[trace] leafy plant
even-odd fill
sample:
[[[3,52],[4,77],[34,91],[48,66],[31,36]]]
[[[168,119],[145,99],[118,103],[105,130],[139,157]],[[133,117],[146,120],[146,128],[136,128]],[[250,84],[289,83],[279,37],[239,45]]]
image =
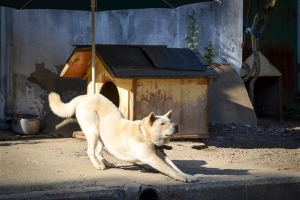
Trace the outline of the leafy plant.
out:
[[[217,54],[214,47],[213,46],[211,40],[209,44],[209,45],[206,46],[205,49],[207,53],[205,54],[204,59],[210,64],[212,64],[213,59],[214,59]]]
[[[193,11],[191,15],[189,15],[190,19],[189,32],[189,36],[184,39],[187,41],[188,48],[192,50],[196,50],[196,48],[199,44],[196,40],[198,39],[197,36],[199,32],[198,28],[197,30],[198,24],[196,24],[196,18],[195,16],[196,14],[194,10]]]

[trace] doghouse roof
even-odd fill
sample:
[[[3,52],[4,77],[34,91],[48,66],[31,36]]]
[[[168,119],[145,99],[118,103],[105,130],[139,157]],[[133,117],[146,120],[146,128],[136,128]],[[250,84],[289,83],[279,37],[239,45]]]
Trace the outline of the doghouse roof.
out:
[[[219,75],[212,69],[208,68],[201,63],[196,55],[190,49],[184,48],[168,48],[164,46],[136,45],[96,45],[96,55],[103,64],[112,77],[117,78],[199,78],[203,77],[208,78],[214,78]],[[92,55],[91,50],[91,46],[76,46],[73,52],[67,62],[61,74],[62,77],[86,78],[89,73],[91,66],[91,61]]]

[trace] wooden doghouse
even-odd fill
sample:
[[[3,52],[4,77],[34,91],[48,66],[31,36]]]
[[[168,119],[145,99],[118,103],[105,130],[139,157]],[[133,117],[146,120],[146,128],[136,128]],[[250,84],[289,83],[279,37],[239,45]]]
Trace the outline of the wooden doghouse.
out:
[[[166,46],[130,45],[96,45],[96,91],[102,94],[112,101],[120,110],[123,114],[125,118],[132,120],[140,119],[149,115],[152,111],[157,115],[162,115],[173,109],[172,120],[179,125],[179,133],[174,138],[201,138],[208,137],[209,133],[208,128],[208,101],[207,99],[210,81],[217,77],[217,73],[212,69],[203,66],[193,51],[185,48],[167,48]],[[91,72],[91,46],[77,46],[74,50],[61,74],[62,77],[81,77],[87,80],[87,93],[92,95]]]

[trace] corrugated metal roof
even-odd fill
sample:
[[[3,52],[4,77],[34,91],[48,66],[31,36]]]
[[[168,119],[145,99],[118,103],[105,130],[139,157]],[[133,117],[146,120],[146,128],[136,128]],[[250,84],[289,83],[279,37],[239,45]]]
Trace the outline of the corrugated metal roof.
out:
[[[186,48],[168,48],[165,46],[137,45],[96,45],[96,53],[98,58],[104,65],[112,77],[117,78],[187,78],[204,77],[213,78],[219,76],[213,69],[207,68],[202,64],[194,53],[194,52]],[[77,46],[74,50],[61,74],[62,77],[85,77],[88,72],[90,67],[91,51],[91,46]]]
[[[159,48],[145,47],[140,48],[147,54],[148,58],[150,58],[156,68],[163,69],[167,69],[186,70],[190,70],[201,71],[206,70],[206,67],[202,64],[191,50],[186,48]]]

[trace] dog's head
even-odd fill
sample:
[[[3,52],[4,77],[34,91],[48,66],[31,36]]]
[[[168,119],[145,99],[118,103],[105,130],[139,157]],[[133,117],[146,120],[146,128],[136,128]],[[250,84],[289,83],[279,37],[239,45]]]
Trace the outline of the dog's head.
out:
[[[170,110],[169,112],[162,116],[156,116],[153,112],[149,114],[149,115],[142,120],[142,133],[146,139],[153,143],[157,146],[160,146],[169,142],[171,136],[174,134],[178,133],[178,125],[171,123],[170,117],[171,118],[172,111]]]

